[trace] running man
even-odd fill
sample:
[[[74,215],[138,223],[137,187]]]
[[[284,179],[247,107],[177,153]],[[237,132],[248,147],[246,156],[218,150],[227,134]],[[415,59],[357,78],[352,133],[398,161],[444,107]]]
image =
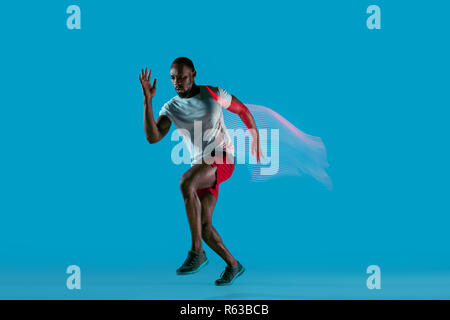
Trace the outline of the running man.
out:
[[[178,57],[172,64],[170,70],[170,77],[177,94],[161,108],[158,119],[154,120],[152,102],[156,92],[156,79],[150,84],[151,70],[141,70],[139,77],[142,86],[144,97],[144,126],[146,137],[150,144],[160,141],[169,131],[173,121],[190,152],[191,156],[191,168],[182,175],[180,182],[181,191],[184,201],[191,234],[192,246],[184,263],[176,271],[178,275],[184,275],[196,273],[207,264],[208,260],[202,246],[202,240],[226,262],[227,266],[215,283],[219,286],[232,284],[234,280],[244,272],[245,268],[233,256],[225,246],[220,236],[212,224],[212,215],[218,196],[219,184],[230,178],[234,169],[234,146],[226,129],[222,112],[222,108],[238,114],[252,134],[252,155],[256,157],[258,163],[263,157],[257,128],[253,117],[246,106],[235,97],[222,88],[195,84],[196,71],[191,60],[184,57]],[[199,138],[194,135],[202,134]]]

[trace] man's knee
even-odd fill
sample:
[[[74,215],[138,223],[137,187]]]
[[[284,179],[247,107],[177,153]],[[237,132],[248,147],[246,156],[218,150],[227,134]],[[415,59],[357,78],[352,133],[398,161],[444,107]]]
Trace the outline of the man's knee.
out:
[[[180,180],[180,188],[182,193],[184,197],[186,197],[194,193],[196,190],[193,179],[192,178],[182,177]]]

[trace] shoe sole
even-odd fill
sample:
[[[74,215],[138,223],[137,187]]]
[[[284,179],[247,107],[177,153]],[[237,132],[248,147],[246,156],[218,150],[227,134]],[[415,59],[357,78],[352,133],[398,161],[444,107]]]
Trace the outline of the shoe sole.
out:
[[[194,274],[198,272],[205,266],[208,264],[209,260],[207,260],[203,263],[195,270],[187,272],[177,272],[177,275],[187,275]]]
[[[237,278],[243,274],[245,270],[244,266],[241,271],[237,274],[236,275],[229,283],[215,284],[217,286],[225,286],[232,285],[236,278]]]

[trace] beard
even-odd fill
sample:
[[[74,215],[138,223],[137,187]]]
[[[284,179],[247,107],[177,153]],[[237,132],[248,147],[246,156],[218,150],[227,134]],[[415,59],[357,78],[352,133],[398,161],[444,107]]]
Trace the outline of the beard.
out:
[[[190,92],[190,90],[186,91],[177,91],[178,96],[180,96],[182,98],[187,97]]]
[[[177,93],[179,97],[184,98],[191,96],[195,95],[194,94],[194,90],[195,86],[194,85],[190,85],[192,86],[188,89],[184,91],[180,91],[176,90]],[[176,86],[175,90],[177,88]]]

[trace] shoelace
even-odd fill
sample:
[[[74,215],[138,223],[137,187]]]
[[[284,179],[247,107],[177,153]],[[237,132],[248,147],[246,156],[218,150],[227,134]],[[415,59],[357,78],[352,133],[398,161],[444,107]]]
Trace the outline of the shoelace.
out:
[[[184,261],[184,265],[192,266],[195,263],[199,256],[197,256],[193,254],[189,254],[185,262]]]

